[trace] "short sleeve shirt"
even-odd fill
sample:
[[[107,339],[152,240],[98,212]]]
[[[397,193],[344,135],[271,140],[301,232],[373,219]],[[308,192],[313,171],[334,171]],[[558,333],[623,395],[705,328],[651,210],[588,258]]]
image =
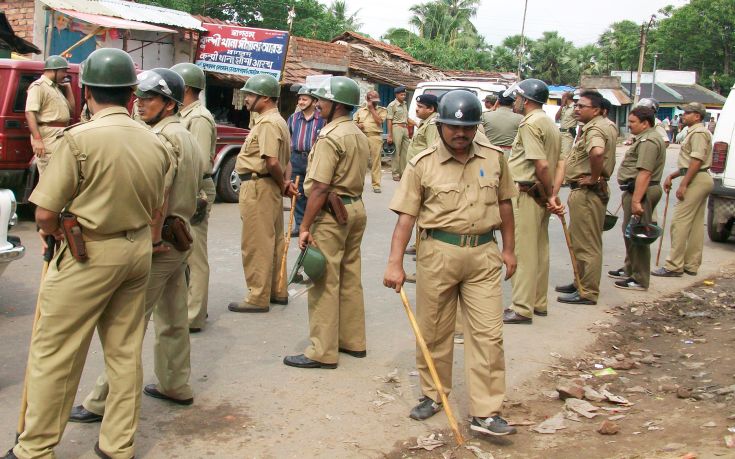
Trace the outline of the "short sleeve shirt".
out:
[[[615,155],[616,139],[610,138],[610,132],[606,125],[605,119],[601,116],[597,116],[591,120],[582,127],[581,134],[569,155],[567,161],[565,177],[566,181],[574,181],[578,180],[584,176],[591,174],[591,165],[589,159],[590,151],[594,148],[599,147],[604,150],[603,157],[603,167],[602,176],[608,178],[611,171],[606,174],[605,161],[609,158],[609,154]]]
[[[70,120],[71,114],[67,99],[57,85],[45,76],[41,76],[38,80],[35,81],[28,87],[25,111],[36,112],[38,123],[55,123],[57,122],[66,123]]]
[[[617,177],[618,183],[622,184],[636,179],[639,170],[646,170],[651,172],[651,181],[660,181],[664,170],[666,146],[654,128],[650,128],[636,136],[633,143],[626,153],[619,167]]]
[[[391,120],[394,124],[401,123],[406,123],[408,114],[407,109],[407,105],[405,101],[403,103],[399,103],[398,100],[394,100],[387,106],[387,120]]]
[[[700,171],[710,167],[712,162],[712,136],[708,129],[707,130],[701,122],[689,127],[686,137],[682,143],[678,160],[677,167],[681,169],[688,168],[692,158],[702,160]]]
[[[669,142],[669,139],[665,128],[660,120],[656,118],[655,121],[655,130],[657,131],[664,142]]]
[[[132,119],[123,106],[104,109],[93,115],[90,121],[66,129],[55,153],[29,199],[34,204],[54,212],[61,212],[64,208],[77,216],[81,225],[100,234],[110,234],[143,228],[151,223],[154,210],[162,208],[164,196],[164,178],[170,166],[169,152],[156,135]]]
[[[249,173],[268,174],[264,157],[277,158],[282,168],[286,168],[290,158],[290,136],[286,122],[275,107],[257,117],[255,122],[238,155],[235,167],[236,173],[241,174]]]
[[[616,152],[617,140],[619,133],[616,123],[608,118],[603,118],[608,137],[610,140],[609,146],[610,148],[606,149],[603,168],[603,176],[607,178],[611,177],[615,168],[616,160]]]
[[[511,173],[515,181],[524,182],[533,182],[537,180],[534,160],[547,160],[551,176],[552,178],[560,155],[561,141],[560,133],[551,119],[540,108],[526,115],[521,122],[508,160]]]
[[[336,119],[326,125],[321,131],[309,155],[306,177],[304,184],[305,195],[309,196],[314,181],[329,185],[330,190],[342,196],[357,197],[362,195],[369,154],[369,144],[366,136],[347,115]]]
[[[198,100],[185,107],[181,112],[181,121],[185,128],[191,132],[198,144],[201,155],[202,171],[207,174],[212,174],[212,166],[215,154],[217,137],[215,120],[210,111]]]
[[[519,126],[524,117],[523,115],[515,113],[509,108],[505,107],[500,107],[492,112],[483,113],[483,123],[484,131],[488,139],[493,145],[504,146],[511,146],[516,138]]]
[[[574,104],[568,104],[560,108],[561,113],[559,123],[560,121],[560,129],[569,129],[577,127],[577,120],[573,117],[574,111]]]
[[[483,234],[501,226],[499,202],[517,196],[518,192],[510,173],[505,157],[500,149],[476,137],[471,144],[468,160],[463,164],[455,158],[440,141],[412,159],[408,164],[400,182],[399,186],[390,203],[391,210],[417,217],[418,227],[426,229],[438,229],[458,234]]]
[[[415,133],[409,144],[407,152],[407,160],[409,160],[438,141],[439,137],[438,130],[436,124],[437,113],[433,113],[426,119],[422,121]]]
[[[359,124],[363,124],[363,128],[362,131],[367,135],[373,135],[382,134],[383,132],[382,122],[386,121],[387,115],[387,108],[380,106],[376,107],[376,111],[382,121],[380,125],[376,124],[372,115],[364,103],[356,112],[354,116],[354,121]]]

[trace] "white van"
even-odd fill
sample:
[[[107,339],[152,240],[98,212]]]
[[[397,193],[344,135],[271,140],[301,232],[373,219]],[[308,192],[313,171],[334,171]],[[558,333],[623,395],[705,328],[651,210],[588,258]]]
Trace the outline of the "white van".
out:
[[[419,83],[414,93],[409,105],[409,117],[418,123],[419,121],[416,115],[416,99],[419,95],[426,94],[430,94],[439,97],[452,90],[459,89],[466,89],[475,94],[482,103],[487,95],[503,91],[508,88],[505,84],[492,83],[484,81],[454,80],[447,80],[445,81],[436,81]]]
[[[735,158],[729,156],[730,151],[735,155],[735,85],[734,85],[719,115],[713,136],[713,157],[710,172],[714,180],[714,187],[708,199],[707,226],[709,238],[715,242],[725,242],[729,238],[735,219]]]

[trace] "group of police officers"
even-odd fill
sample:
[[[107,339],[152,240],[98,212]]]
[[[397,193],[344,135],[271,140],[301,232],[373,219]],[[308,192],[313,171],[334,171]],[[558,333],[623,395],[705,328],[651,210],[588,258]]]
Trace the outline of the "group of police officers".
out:
[[[617,129],[605,116],[608,104],[597,91],[582,91],[577,101],[565,94],[556,126],[541,108],[549,96],[548,87],[540,80],[526,79],[486,103],[486,113],[474,93],[462,90],[417,97],[418,128],[410,140],[405,87],[395,89],[395,99],[386,109],[379,105],[377,92],[368,92],[361,106],[359,85],[347,77],[331,77],[301,94],[312,99],[324,126],[314,132],[305,170],[292,168],[294,127],[277,112],[281,85],[270,75],[251,76],[243,88],[247,110],[257,115],[235,165],[240,178],[241,252],[248,294],[242,301],[230,303],[228,310],[240,313],[268,312],[271,303],[288,304],[288,292],[279,272],[285,244],[282,197],[299,195],[299,180],[307,198],[296,234],[300,248],[318,247],[323,259],[323,275],[314,279],[308,295],[310,342],[302,354],[284,357],[284,365],[301,368],[337,368],[340,352],[359,359],[367,356],[360,248],[367,221],[363,199],[364,179],[369,167],[373,191],[379,194],[383,123],[387,121],[388,144],[395,147],[391,174],[400,182],[389,208],[398,214],[383,284],[399,292],[407,278],[403,265],[404,253],[416,253],[416,317],[446,393],[452,389],[453,332],[463,328],[471,430],[492,436],[516,433],[501,416],[505,387],[502,323],[532,323],[533,315],[546,316],[549,267],[548,225],[551,213],[561,216],[567,211],[557,195],[568,184],[571,242],[579,274],[577,281],[557,288],[560,303],[597,304],[601,274],[603,224],[610,195],[608,186],[615,164]],[[176,404],[192,405],[189,334],[201,331],[208,313],[207,225],[214,194],[212,167],[216,138],[214,119],[198,99],[205,83],[204,73],[192,63],[148,70],[138,75],[130,56],[119,49],[99,49],[83,63],[80,81],[89,120],[66,128],[75,104],[63,57],[48,58],[44,75],[28,89],[27,117],[41,177],[31,197],[41,237],[53,236],[60,244],[41,286],[26,378],[28,402],[17,444],[5,458],[51,458],[67,422],[102,422],[95,450],[98,457],[133,458],[141,393]],[[609,273],[620,289],[647,289],[650,270],[650,231],[655,225],[666,146],[656,129],[655,108],[642,102],[631,111],[628,122],[634,138],[618,169],[617,181],[623,192],[626,266]],[[665,266],[651,273],[662,277],[696,273],[701,262],[703,206],[713,182],[706,172],[711,162],[711,136],[702,126],[704,106],[687,104],[682,118],[690,128],[679,158],[679,169],[663,181],[667,194],[675,178],[681,177],[672,227],[672,249]],[[102,343],[106,370],[81,406],[72,406],[95,328]],[[421,351],[416,353],[422,396],[409,415],[416,420],[427,419],[443,407]],[[155,326],[154,365],[157,383],[142,386],[142,339],[151,316]],[[510,307],[503,308],[501,281],[512,279],[513,292]],[[61,231],[61,214],[73,220],[82,234]],[[133,118],[126,109],[133,94],[137,98]],[[406,251],[415,230],[416,249]]]

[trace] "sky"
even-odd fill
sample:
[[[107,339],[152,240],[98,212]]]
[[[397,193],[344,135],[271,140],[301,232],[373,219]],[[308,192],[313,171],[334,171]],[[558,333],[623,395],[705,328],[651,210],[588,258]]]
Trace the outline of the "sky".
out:
[[[528,9],[526,21],[526,35],[531,38],[539,38],[544,31],[559,31],[562,36],[571,41],[577,46],[594,43],[611,23],[623,20],[631,20],[639,24],[647,20],[661,8],[667,5],[683,6],[688,0],[528,0]],[[409,7],[421,2],[417,0],[346,0],[348,11],[352,13],[359,8],[358,16],[363,25],[360,30],[378,39],[391,27],[408,27]],[[520,34],[523,16],[524,0],[483,0],[477,14],[473,22],[489,44],[494,45],[500,44],[505,37],[515,34]],[[330,4],[332,0],[319,0],[326,5]]]

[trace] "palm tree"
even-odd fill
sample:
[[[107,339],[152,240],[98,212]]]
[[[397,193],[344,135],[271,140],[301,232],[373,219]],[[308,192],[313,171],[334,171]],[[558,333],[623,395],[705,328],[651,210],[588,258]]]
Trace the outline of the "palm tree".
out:
[[[348,14],[347,8],[345,0],[334,0],[328,9],[328,11],[341,25],[344,30],[357,31],[361,28],[362,24],[357,16],[360,11],[360,8],[351,14]]]
[[[413,14],[409,21],[410,25],[416,28],[420,37],[433,40],[439,40],[453,47],[467,47],[480,45],[484,43],[471,20],[476,15],[480,0],[434,0],[429,2],[412,6],[410,10]]]

